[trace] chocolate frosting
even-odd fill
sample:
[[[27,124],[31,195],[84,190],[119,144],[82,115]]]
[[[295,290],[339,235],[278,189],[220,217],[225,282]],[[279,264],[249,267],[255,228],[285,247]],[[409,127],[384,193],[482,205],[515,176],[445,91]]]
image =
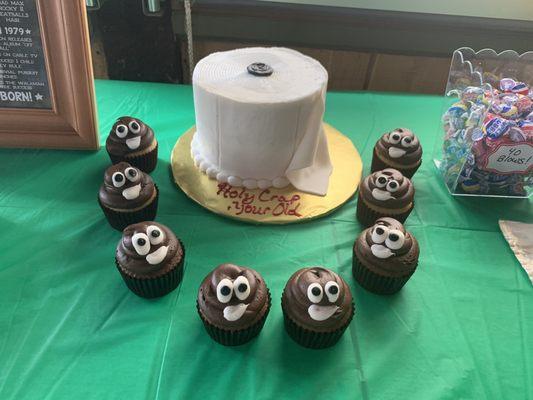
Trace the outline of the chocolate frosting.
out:
[[[118,244],[116,251],[116,258],[119,264],[120,268],[130,275],[137,278],[150,277],[156,277],[164,274],[174,268],[182,260],[184,253],[180,242],[169,228],[164,225],[151,221],[146,221],[139,223],[130,225],[124,229],[122,238]]]
[[[354,250],[358,258],[367,266],[376,270],[379,274],[387,276],[403,276],[408,274],[413,271],[417,264],[419,255],[419,246],[417,241],[404,227],[400,222],[392,218],[386,217],[377,220],[373,226],[363,231],[355,242]]]
[[[200,286],[198,294],[198,306],[201,313],[208,322],[222,329],[244,329],[254,324],[263,317],[269,306],[269,296],[267,286],[259,273],[252,269],[231,264],[222,264],[207,275]]]
[[[99,190],[99,199],[102,204],[110,208],[131,210],[141,207],[149,202],[154,196],[155,190],[155,186],[150,176],[126,162],[121,162],[111,166],[105,172],[104,177],[104,181]]]
[[[118,119],[113,126],[106,141],[106,148],[109,153],[119,156],[123,156],[134,153],[140,152],[148,148],[153,142],[155,138],[153,130],[150,127],[140,120],[129,116],[125,116]]]
[[[403,128],[398,128],[390,132],[384,134],[377,142],[375,146],[375,150],[383,160],[392,162],[402,166],[414,166],[422,159],[422,148],[418,138],[409,129]]]
[[[294,273],[286,284],[282,297],[282,306],[284,311],[293,321],[309,330],[324,332],[330,332],[340,328],[352,318],[353,312],[352,296],[348,285],[339,275],[328,269],[321,267],[311,267],[301,269]],[[332,287],[335,287],[336,294],[332,294]],[[313,290],[320,295],[316,296]]]
[[[392,168],[388,168],[383,170],[374,172],[366,177],[360,184],[360,194],[365,201],[369,204],[390,209],[400,209],[405,207],[413,202],[415,192],[414,187],[409,179],[403,176],[401,172]]]

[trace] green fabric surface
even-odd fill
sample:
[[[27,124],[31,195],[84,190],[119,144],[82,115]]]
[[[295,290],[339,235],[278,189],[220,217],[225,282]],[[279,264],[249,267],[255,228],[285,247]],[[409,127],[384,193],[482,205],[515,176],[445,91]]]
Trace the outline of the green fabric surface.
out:
[[[194,123],[192,91],[188,86],[99,81],[96,86],[102,144],[116,116],[135,115],[154,127],[159,143],[159,165],[152,175],[160,190],[158,221],[169,226],[183,241],[187,250],[183,283],[172,293],[157,300],[144,300],[128,291],[114,265],[114,251],[121,234],[109,228],[95,199],[109,160],[104,147],[97,152],[1,149],[0,159],[0,399],[356,399],[533,399],[533,287],[498,229],[498,218],[533,222],[532,201],[511,199],[451,198],[430,161],[435,142],[441,140],[439,125],[441,97],[374,93],[328,93],[325,120],[352,139],[364,160],[364,174],[368,173],[373,145],[382,132],[398,126],[408,126],[419,135],[425,151],[424,163],[415,176],[416,207],[405,225],[419,240],[421,251],[418,270],[400,293],[386,297],[370,294],[356,284],[351,275],[352,245],[362,228],[355,219],[355,197],[330,216],[307,223],[287,226],[256,226],[218,217],[193,203],[174,185],[169,172],[169,154],[178,137]],[[279,297],[286,281],[298,267],[322,264],[340,273],[352,289],[356,306],[355,318],[337,346],[324,350],[307,350],[295,344],[284,331]],[[195,309],[196,292],[203,277],[221,262],[231,262],[258,269],[272,292],[273,306],[260,337],[243,346],[231,348],[216,344],[205,332]]]

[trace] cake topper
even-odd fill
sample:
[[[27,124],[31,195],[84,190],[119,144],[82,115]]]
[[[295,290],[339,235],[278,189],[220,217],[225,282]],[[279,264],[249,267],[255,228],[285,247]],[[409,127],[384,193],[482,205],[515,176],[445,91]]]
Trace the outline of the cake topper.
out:
[[[265,63],[260,62],[256,62],[249,65],[248,64],[247,70],[249,73],[255,76],[270,76],[273,72],[273,70],[271,66]]]

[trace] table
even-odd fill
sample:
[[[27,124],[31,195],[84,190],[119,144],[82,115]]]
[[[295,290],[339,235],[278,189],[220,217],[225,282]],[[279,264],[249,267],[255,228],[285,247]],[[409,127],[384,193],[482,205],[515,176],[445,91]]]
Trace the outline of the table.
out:
[[[533,399],[533,288],[496,225],[499,218],[533,222],[531,200],[452,199],[437,176],[431,158],[435,142],[440,140],[439,119],[442,103],[437,96],[366,93],[328,93],[325,120],[350,137],[362,154],[365,175],[369,170],[373,145],[381,133],[398,126],[408,126],[420,136],[425,152],[423,165],[414,178],[417,204],[406,225],[417,238],[422,248],[418,270],[399,294],[386,297],[370,294],[357,285],[351,276],[352,245],[361,228],[355,219],[355,198],[331,215],[309,223],[286,226],[253,226],[213,215],[188,199],[171,181],[168,157],[177,138],[194,123],[192,91],[188,86],[107,81],[96,82],[101,144],[117,116],[135,115],[153,126],[159,141],[160,160],[153,177],[160,189],[158,221],[171,227],[184,242],[187,250],[184,281],[173,293],[156,300],[141,299],[127,290],[114,266],[114,251],[121,234],[108,227],[95,199],[109,160],[104,148],[97,152],[4,149],[0,151],[0,399],[285,399]],[[340,273],[350,284],[356,303],[356,316],[340,342],[333,348],[317,351],[300,348],[285,334],[279,300],[285,283],[294,270],[308,265],[324,265]],[[195,308],[195,297],[202,278],[222,261],[249,266],[261,272],[272,292],[273,306],[260,337],[246,345],[233,348],[219,346],[205,333]]]

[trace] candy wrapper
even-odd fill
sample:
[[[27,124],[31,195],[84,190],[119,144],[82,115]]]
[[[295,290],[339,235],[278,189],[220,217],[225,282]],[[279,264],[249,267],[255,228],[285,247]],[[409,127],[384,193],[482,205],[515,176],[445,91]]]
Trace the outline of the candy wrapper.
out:
[[[444,134],[444,141],[436,152],[435,162],[442,174],[446,185],[453,195],[470,195],[516,197],[528,197],[533,191],[533,53],[529,52],[519,55],[512,51],[506,51],[498,54],[492,50],[487,49],[476,52],[469,48],[462,48],[454,52],[446,92],[446,100],[441,123]]]

